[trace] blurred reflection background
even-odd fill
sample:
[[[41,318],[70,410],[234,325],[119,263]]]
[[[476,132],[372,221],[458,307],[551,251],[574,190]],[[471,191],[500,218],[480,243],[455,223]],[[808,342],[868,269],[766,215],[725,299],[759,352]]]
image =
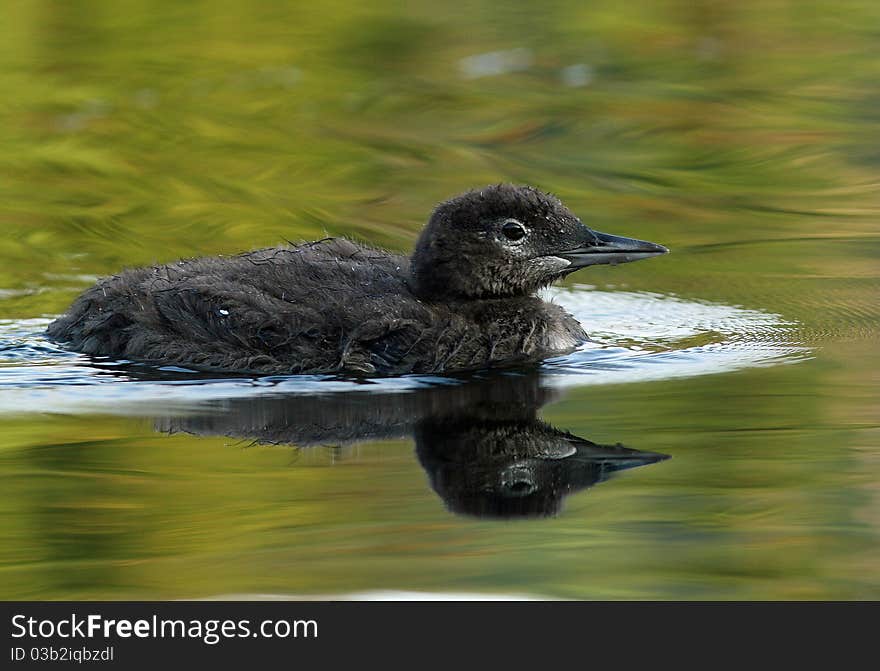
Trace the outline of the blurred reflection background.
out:
[[[589,226],[664,243],[675,253],[662,262],[592,270],[571,279],[611,290],[647,291],[774,312],[795,323],[796,337],[815,357],[804,363],[690,379],[573,389],[542,413],[552,425],[591,440],[672,455],[670,461],[635,470],[568,501],[566,513],[549,521],[500,523],[451,516],[431,491],[408,439],[376,440],[354,450],[269,448],[245,450],[229,438],[158,434],[149,419],[55,414],[40,405],[0,420],[0,598],[181,598],[231,594],[335,594],[382,589],[599,598],[880,598],[880,468],[878,314],[880,310],[880,4],[874,2],[654,0],[575,2],[281,2],[133,0],[8,0],[0,33],[0,319],[19,320],[57,314],[95,277],[133,266],[340,234],[407,250],[435,202],[468,188],[498,181],[530,183],[558,194]]]

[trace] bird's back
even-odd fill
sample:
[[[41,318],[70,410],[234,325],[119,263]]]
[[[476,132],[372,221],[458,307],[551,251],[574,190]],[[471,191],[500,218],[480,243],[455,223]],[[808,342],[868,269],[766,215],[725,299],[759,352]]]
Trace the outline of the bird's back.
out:
[[[66,314],[51,324],[47,334],[84,353],[151,361],[185,363],[199,368],[279,373],[356,371],[374,372],[375,366],[358,343],[388,335],[401,321],[426,320],[425,310],[407,288],[408,259],[342,239],[327,239],[318,242],[260,250],[236,256],[194,259],[148,268],[133,269],[102,280],[78,298]]]

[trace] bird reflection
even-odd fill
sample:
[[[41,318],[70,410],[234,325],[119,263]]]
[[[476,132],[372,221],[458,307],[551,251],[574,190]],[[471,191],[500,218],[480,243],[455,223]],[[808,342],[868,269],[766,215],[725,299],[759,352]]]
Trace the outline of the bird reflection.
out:
[[[620,445],[601,445],[552,427],[538,418],[538,409],[556,395],[541,385],[539,375],[495,375],[486,378],[392,393],[349,392],[324,395],[283,395],[222,401],[195,415],[157,419],[157,428],[162,431],[245,438],[261,443],[303,446],[330,445],[344,446],[366,441],[413,437],[417,455],[433,488],[452,513],[487,518],[548,517],[558,515],[567,496],[607,480],[615,472],[664,460],[667,455],[629,449]]]

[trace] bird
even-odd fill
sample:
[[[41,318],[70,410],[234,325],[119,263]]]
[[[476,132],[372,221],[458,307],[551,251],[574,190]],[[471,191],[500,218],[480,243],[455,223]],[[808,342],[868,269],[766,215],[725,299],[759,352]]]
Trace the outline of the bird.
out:
[[[436,205],[409,258],[342,237],[261,249],[230,256],[211,256],[127,270],[100,280],[74,300],[67,312],[48,325],[47,337],[85,355],[212,372],[261,375],[333,375],[359,377],[385,377],[412,374],[441,374],[531,364],[572,351],[589,339],[581,324],[561,307],[537,296],[539,290],[576,271],[592,265],[625,263],[666,254],[669,249],[655,243],[598,232],[585,225],[557,197],[531,186],[502,183],[468,191]]]

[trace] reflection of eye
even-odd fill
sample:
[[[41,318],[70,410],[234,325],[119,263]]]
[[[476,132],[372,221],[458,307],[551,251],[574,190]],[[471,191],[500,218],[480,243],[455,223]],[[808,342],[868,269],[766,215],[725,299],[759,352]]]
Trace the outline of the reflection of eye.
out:
[[[502,227],[502,232],[507,239],[514,241],[522,239],[526,235],[526,231],[522,224],[514,220],[508,220]]]
[[[529,493],[534,490],[534,484],[527,481],[518,481],[510,484],[509,487],[510,491],[515,493],[522,494]]]

